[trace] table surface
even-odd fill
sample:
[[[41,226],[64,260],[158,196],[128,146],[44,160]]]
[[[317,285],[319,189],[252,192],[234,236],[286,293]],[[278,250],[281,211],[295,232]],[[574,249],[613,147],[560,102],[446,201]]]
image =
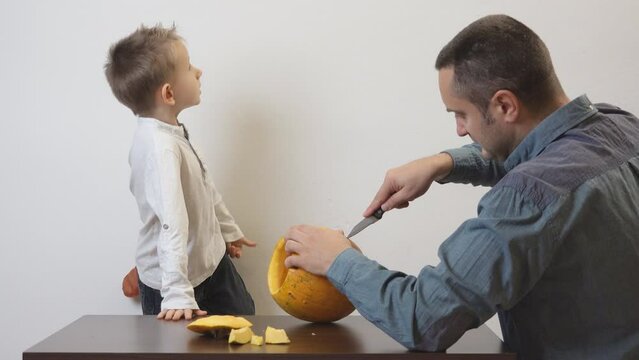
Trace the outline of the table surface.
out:
[[[88,315],[82,317],[24,352],[23,360],[46,359],[163,359],[219,359],[233,357],[245,359],[281,358],[328,359],[449,359],[515,359],[517,355],[508,351],[498,337],[485,325],[469,331],[445,353],[411,352],[360,316],[349,316],[335,323],[327,324],[308,323],[289,316],[245,316],[253,325],[252,330],[258,335],[262,335],[267,325],[285,329],[291,340],[291,344],[257,346],[249,344],[243,345],[228,344],[226,339],[218,339],[187,330],[186,325],[190,322],[185,320],[173,322],[157,320],[154,316],[116,315]]]

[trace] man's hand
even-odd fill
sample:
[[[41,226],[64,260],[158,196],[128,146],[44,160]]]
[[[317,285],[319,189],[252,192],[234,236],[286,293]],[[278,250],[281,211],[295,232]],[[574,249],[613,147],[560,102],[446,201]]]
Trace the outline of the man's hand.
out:
[[[241,238],[241,239],[228,243],[227,244],[227,251],[230,257],[233,258],[240,258],[242,254],[242,250],[243,246],[254,247],[256,247],[256,243],[245,238]]]
[[[408,206],[409,202],[423,195],[429,188],[433,181],[441,179],[448,175],[453,167],[453,161],[450,155],[446,153],[441,153],[431,156],[416,160],[399,167],[391,169],[387,172],[383,183],[371,203],[362,215],[365,217],[371,216],[380,206],[385,212],[396,208],[404,208]]]
[[[334,230],[306,225],[299,225],[290,228],[285,236],[286,241],[285,248],[286,252],[290,254],[285,260],[285,266],[289,267],[301,268],[311,273],[325,276],[328,270],[335,259],[341,252],[353,246],[349,240],[345,237],[343,232]]]
[[[202,316],[207,314],[207,312],[203,310],[195,309],[169,309],[167,310],[163,310],[157,315],[157,319],[172,320],[176,321],[184,318],[189,321],[194,316]]]

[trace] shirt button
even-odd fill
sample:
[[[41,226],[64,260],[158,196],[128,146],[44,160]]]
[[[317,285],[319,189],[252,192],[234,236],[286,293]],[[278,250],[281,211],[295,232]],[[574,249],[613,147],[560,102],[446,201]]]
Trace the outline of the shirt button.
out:
[[[166,224],[164,224],[163,227],[164,230],[166,230],[170,227]]]

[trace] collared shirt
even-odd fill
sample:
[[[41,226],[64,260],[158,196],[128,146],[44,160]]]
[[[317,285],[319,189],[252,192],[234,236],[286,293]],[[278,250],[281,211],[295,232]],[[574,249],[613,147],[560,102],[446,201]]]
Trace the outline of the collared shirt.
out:
[[[185,134],[183,127],[170,125],[155,119],[140,117],[129,156],[131,171],[130,188],[138,204],[142,227],[139,233],[136,260],[140,280],[150,287],[161,290],[163,298],[162,309],[199,309],[192,289],[212,275],[226,251],[226,243],[241,239],[243,235],[227,208]]]
[[[540,123],[516,148],[501,166],[480,157],[477,145],[450,151],[456,166],[446,180],[495,186],[480,200],[477,217],[464,222],[439,248],[440,263],[435,267],[425,266],[416,277],[388,270],[352,249],[342,252],[329,269],[328,277],[354,304],[361,314],[408,348],[422,350],[441,350],[450,346],[467,330],[478,326],[498,312],[505,343],[523,359],[622,359],[639,358],[639,285],[636,279],[639,269],[639,119],[621,109],[605,104],[592,105],[586,96],[581,96],[556,111]]]

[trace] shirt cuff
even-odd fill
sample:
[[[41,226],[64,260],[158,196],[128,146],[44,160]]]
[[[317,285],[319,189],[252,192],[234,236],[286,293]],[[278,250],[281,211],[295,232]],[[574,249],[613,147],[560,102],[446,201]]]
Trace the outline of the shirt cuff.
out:
[[[222,235],[223,238],[226,243],[230,243],[236,241],[245,237],[242,231],[238,228],[236,230],[228,233],[223,232]]]
[[[368,261],[371,261],[361,253],[353,248],[349,248],[341,252],[335,259],[329,268],[326,276],[333,285],[339,290],[343,292],[350,276],[351,271],[357,264]]]
[[[450,173],[445,177],[437,181],[439,184],[465,182],[472,170],[476,168],[476,164],[472,156],[474,151],[468,147],[462,147],[460,148],[450,149],[442,151],[442,153],[446,153],[451,156],[453,163],[453,167]]]

